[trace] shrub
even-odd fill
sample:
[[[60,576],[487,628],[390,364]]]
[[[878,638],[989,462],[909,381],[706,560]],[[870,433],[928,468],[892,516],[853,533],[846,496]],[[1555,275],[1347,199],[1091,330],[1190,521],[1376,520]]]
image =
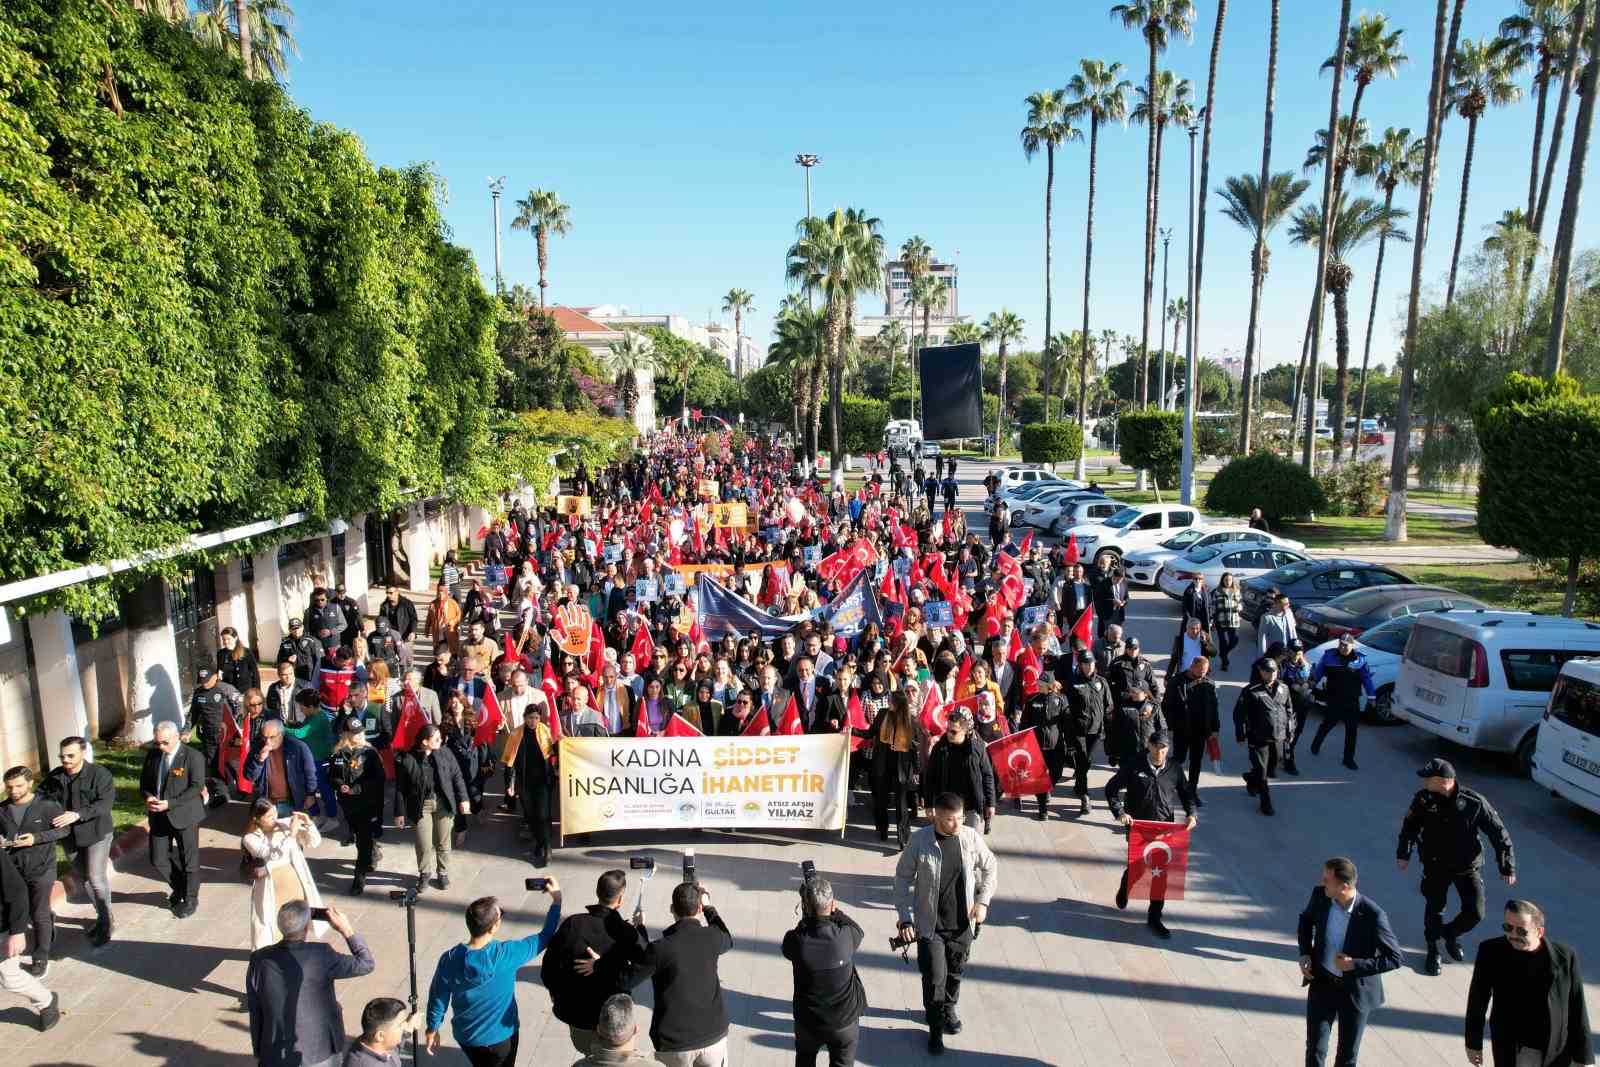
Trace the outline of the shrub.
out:
[[[1159,486],[1174,487],[1178,481],[1182,447],[1182,413],[1174,411],[1162,411],[1153,408],[1122,414],[1118,428],[1120,459],[1131,467],[1150,471]]]
[[[883,401],[847,394],[842,398],[841,413],[841,445],[845,452],[858,454],[879,449],[882,444],[884,429],[888,419],[888,405]]]
[[[1248,515],[1253,508],[1260,508],[1268,523],[1275,525],[1283,519],[1304,517],[1327,509],[1328,503],[1322,486],[1298,464],[1267,451],[1258,451],[1249,455],[1233,459],[1220,470],[1210,482],[1205,499],[1205,510],[1216,515]]]
[[[1051,422],[1022,426],[1020,431],[1022,461],[1030,463],[1052,463],[1076,460],[1082,452],[1082,437],[1076,422]]]
[[[1017,425],[1024,426],[1045,422],[1045,401],[1043,395],[1033,394],[1023,397],[1016,405],[1014,420]]]
[[[1236,454],[1238,434],[1237,419],[1202,419],[1196,418],[1194,428],[1194,453],[1197,458],[1202,456],[1221,458],[1230,457]]]
[[[1477,467],[1481,459],[1477,437],[1470,425],[1458,427],[1450,424],[1439,425],[1437,432],[1424,440],[1417,459],[1418,474],[1421,484],[1428,488],[1438,488],[1448,484],[1459,484],[1465,481],[1469,471]]]

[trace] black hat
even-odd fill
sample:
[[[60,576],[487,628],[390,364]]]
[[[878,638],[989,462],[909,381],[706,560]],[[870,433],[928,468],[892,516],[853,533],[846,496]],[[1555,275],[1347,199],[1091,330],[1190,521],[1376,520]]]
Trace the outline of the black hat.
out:
[[[303,621],[298,618],[292,618],[289,622],[290,630],[303,628]]]
[[[1161,746],[1170,746],[1171,742],[1171,734],[1165,730],[1157,730],[1150,735],[1149,743]]]
[[[1124,642],[1125,647],[1132,648],[1137,648],[1141,647],[1139,638],[1136,636],[1128,636]]]
[[[197,683],[203,684],[209,681],[214,673],[212,669],[205,667],[201,667],[197,672]]]
[[[1453,780],[1457,777],[1455,769],[1451,763],[1441,758],[1430,759],[1417,773],[1419,778],[1438,777]]]
[[[353,715],[349,715],[342,719],[339,724],[340,732],[346,734],[365,733],[365,725],[360,717]]]
[[[1096,658],[1093,652],[1086,648],[1078,652],[1077,657],[1079,662],[1088,665],[1096,664]]]
[[[1279,665],[1276,660],[1268,656],[1263,656],[1254,663],[1253,668],[1256,671],[1269,670],[1275,674],[1279,669]]]
[[[1265,657],[1275,659],[1283,654],[1286,650],[1285,646],[1282,642],[1274,641],[1267,646],[1265,653]]]

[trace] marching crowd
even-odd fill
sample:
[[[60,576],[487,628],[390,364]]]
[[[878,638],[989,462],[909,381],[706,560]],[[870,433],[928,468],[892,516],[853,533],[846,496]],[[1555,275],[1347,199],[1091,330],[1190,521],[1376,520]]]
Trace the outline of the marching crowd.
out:
[[[656,991],[650,1036],[659,1063],[717,1067],[727,1061],[727,1020],[715,963],[733,941],[704,887],[687,880],[672,892],[672,924],[652,942],[641,909],[624,921],[625,871],[602,875],[595,904],[563,921],[556,879],[545,929],[519,941],[499,941],[500,903],[481,897],[466,910],[467,941],[438,962],[425,1012],[383,997],[365,1007],[360,1040],[346,1052],[333,981],[372,970],[372,954],[336,907],[326,906],[306,856],[329,835],[356,849],[349,894],[361,895],[390,835],[410,827],[418,893],[449,887],[451,855],[494,797],[517,815],[535,867],[549,864],[561,737],[840,732],[851,737],[850,784],[865,787],[878,837],[896,850],[900,944],[917,948],[931,1051],[962,1029],[956,1009],[963,969],[998,883],[997,862],[984,839],[1003,810],[1049,818],[1053,790],[1068,776],[1077,818],[1094,810],[1088,775],[1097,757],[1115,771],[1100,794],[1113,819],[1197,825],[1203,762],[1217,759],[1226,722],[1210,669],[1239,650],[1240,592],[1232,576],[1187,591],[1177,633],[1144,636],[1171,648],[1159,673],[1127,623],[1128,583],[1113,557],[1079,561],[1073,540],[1050,550],[995,520],[981,539],[955,506],[956,460],[876,471],[853,493],[802,475],[777,443],[752,434],[659,432],[626,461],[574,474],[555,504],[530,509],[515,501],[481,530],[482,559],[467,567],[452,552],[425,612],[390,586],[370,621],[344,588],[318,589],[264,675],[235,632],[224,630],[215,665],[201,669],[186,722],[160,724],[139,785],[150,815],[150,855],[180,919],[199,907],[198,829],[210,805],[248,799],[238,875],[250,885],[252,958],[246,992],[255,1051],[262,1064],[393,1063],[404,1035],[421,1027],[435,1048],[448,1010],[455,1039],[475,1064],[513,1064],[518,1041],[513,975],[543,951],[543,978],[585,1064],[641,1062],[629,991],[649,977]],[[113,783],[72,737],[37,793],[27,767],[6,772],[0,895],[9,936],[0,981],[55,1025],[59,1001],[43,987],[51,953],[50,892],[59,841],[96,906],[95,945],[114,938],[108,871]],[[1344,725],[1343,764],[1354,771],[1357,722],[1373,679],[1350,641],[1309,662],[1286,598],[1271,598],[1250,676],[1227,716],[1247,756],[1246,789],[1273,816],[1272,781],[1298,772],[1295,751],[1315,706],[1325,709],[1309,752]],[[1486,1011],[1498,1065],[1592,1063],[1577,954],[1547,938],[1537,905],[1509,900],[1501,937],[1480,945],[1465,1026],[1468,1055],[1481,1061]],[[1337,1023],[1336,1064],[1355,1064],[1366,1016],[1382,1002],[1381,974],[1401,965],[1399,944],[1382,909],[1358,892],[1355,864],[1335,856],[1300,920],[1301,966],[1308,986],[1306,1063],[1321,1064]],[[1492,805],[1434,759],[1401,825],[1397,863],[1421,857],[1427,974],[1466,956],[1460,940],[1484,917],[1482,836],[1508,885],[1517,877],[1511,837]],[[864,1000],[851,958],[863,930],[837,908],[827,880],[808,876],[801,894],[805,920],[783,943],[794,968],[798,1062],[852,1063]],[[1024,779],[989,749],[1020,736],[1044,769]],[[738,611],[707,610],[696,583],[712,583]],[[1163,901],[1150,894],[1148,928],[1164,940]],[[320,942],[329,926],[348,940],[349,955]],[[1442,918],[1452,886],[1462,910]],[[1128,906],[1129,871],[1115,901]]]

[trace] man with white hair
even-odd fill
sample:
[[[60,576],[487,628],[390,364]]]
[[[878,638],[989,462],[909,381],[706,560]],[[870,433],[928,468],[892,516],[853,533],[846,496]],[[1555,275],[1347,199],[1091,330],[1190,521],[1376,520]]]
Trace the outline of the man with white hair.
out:
[[[149,818],[149,856],[153,867],[170,886],[169,906],[177,918],[193,915],[198,906],[199,864],[198,827],[204,816],[205,761],[200,752],[182,743],[176,722],[166,720],[155,725],[155,746],[147,751],[140,778],[140,789]]]
[[[573,1067],[655,1067],[657,1061],[638,1053],[636,1049],[638,1028],[634,1013],[634,1002],[630,995],[623,993],[610,996],[601,1007],[596,1028],[597,1048]]]
[[[328,945],[306,938],[311,922],[310,908],[304,900],[292,900],[278,908],[277,921],[282,941],[252,952],[245,977],[245,994],[253,1053],[261,1067],[338,1067],[347,1038],[341,1008],[334,990],[335,981],[367,975],[375,969],[375,959],[361,936],[356,933],[347,917],[336,906],[328,906],[328,924],[345,938],[351,954],[340,953]]]

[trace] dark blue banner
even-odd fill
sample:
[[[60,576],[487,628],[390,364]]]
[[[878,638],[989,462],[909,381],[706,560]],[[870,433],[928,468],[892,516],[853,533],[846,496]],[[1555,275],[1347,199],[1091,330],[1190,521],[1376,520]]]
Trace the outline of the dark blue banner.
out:
[[[881,629],[883,621],[870,580],[872,571],[863,568],[839,595],[817,611],[817,618],[830,621],[834,635],[849,638],[857,637],[868,623],[876,623]]]
[[[701,627],[707,640],[714,642],[729,634],[738,637],[755,635],[768,642],[790,631],[804,616],[792,619],[772,614],[717,582],[709,573],[701,573],[696,584],[696,610]]]

